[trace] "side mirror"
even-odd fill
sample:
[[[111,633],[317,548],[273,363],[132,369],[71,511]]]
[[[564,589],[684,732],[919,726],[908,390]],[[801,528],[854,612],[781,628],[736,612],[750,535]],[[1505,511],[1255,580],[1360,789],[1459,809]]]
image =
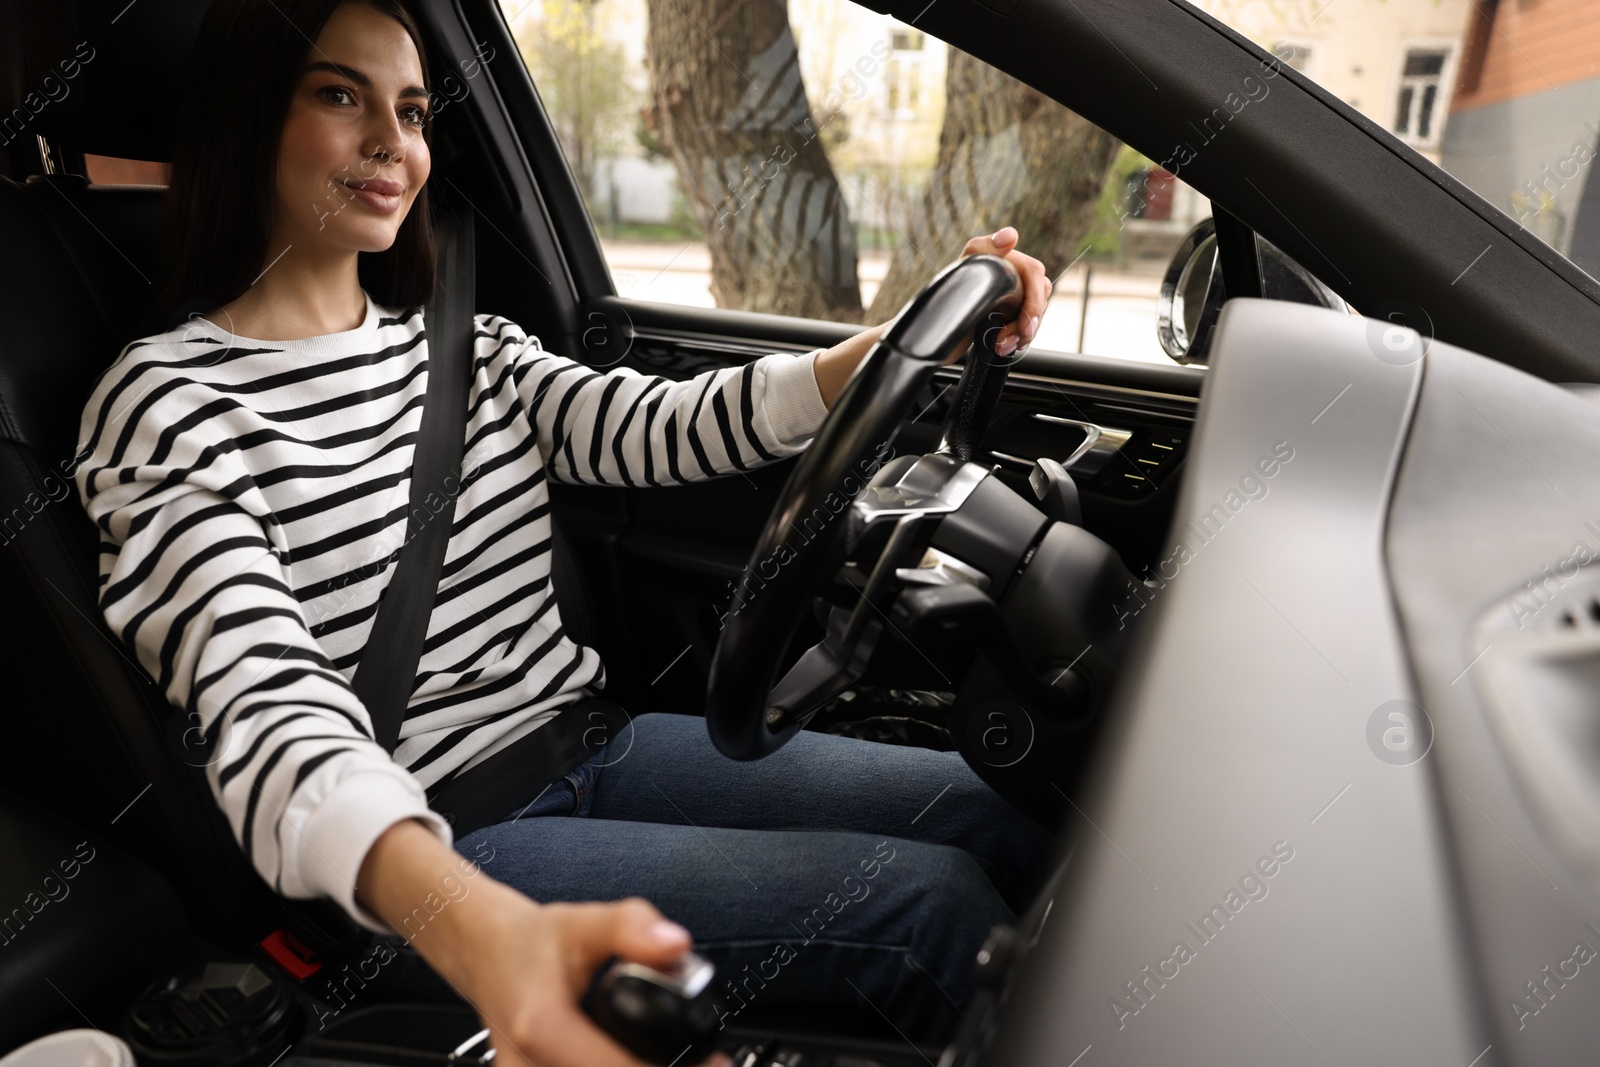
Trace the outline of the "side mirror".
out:
[[[1210,218],[1203,219],[1180,240],[1162,280],[1158,296],[1157,325],[1158,340],[1165,354],[1182,364],[1205,363],[1209,357],[1210,336],[1222,305],[1228,297],[1218,262],[1215,222]],[[1256,234],[1255,244],[1264,297],[1349,311],[1344,299],[1281,250]]]
[[[1221,275],[1217,268],[1217,248],[1214,219],[1208,217],[1197,224],[1180,240],[1162,280],[1158,294],[1157,317],[1158,340],[1164,352],[1178,363],[1204,363],[1208,357],[1210,330],[1223,299]]]

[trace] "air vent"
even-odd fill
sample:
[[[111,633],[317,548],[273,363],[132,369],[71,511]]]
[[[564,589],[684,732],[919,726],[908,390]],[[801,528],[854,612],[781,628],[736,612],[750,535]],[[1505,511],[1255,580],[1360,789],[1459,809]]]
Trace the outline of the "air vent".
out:
[[[1547,633],[1600,631],[1600,564],[1580,568],[1574,565],[1577,561],[1570,559],[1546,568],[1507,595],[1483,617],[1480,623],[1486,634]]]
[[[1590,597],[1583,603],[1566,607],[1561,610],[1556,623],[1562,628],[1570,630],[1595,626],[1600,626],[1600,597]]]
[[[1573,868],[1600,877],[1600,565],[1578,568],[1569,561],[1566,567],[1547,567],[1484,614],[1474,630],[1469,671],[1462,672],[1475,681],[1502,749],[1539,823]]]
[[[1592,628],[1600,628],[1600,595],[1592,595],[1585,597],[1562,598],[1579,602],[1562,604],[1557,610],[1544,609],[1541,614],[1548,613],[1551,621],[1547,621],[1543,629],[1555,629],[1574,630]],[[1525,608],[1529,606],[1525,603],[1521,606]]]

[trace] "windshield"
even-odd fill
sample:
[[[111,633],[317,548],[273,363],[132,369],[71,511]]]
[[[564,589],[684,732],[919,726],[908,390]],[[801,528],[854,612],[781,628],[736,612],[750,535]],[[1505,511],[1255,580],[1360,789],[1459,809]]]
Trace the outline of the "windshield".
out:
[[[1600,184],[1592,179],[1597,134],[1600,130],[1600,4],[1583,0],[1196,0],[1196,6],[1250,38],[1430,159],[1588,273],[1600,278]]]

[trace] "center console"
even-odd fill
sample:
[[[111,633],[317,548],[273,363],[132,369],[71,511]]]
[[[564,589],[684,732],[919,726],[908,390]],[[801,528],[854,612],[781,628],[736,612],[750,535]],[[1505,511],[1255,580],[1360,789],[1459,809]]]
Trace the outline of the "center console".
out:
[[[387,1004],[359,1010],[304,1038],[278,1063],[278,1067],[353,1067],[358,1064],[388,1067],[463,1067],[495,1062],[483,1058],[488,1042],[474,1040],[482,1029],[475,1012],[464,1006]],[[758,1027],[730,1026],[717,1037],[716,1048],[732,1057],[735,1067],[926,1067],[939,1062],[942,1049],[917,1047],[906,1042],[776,1031]]]

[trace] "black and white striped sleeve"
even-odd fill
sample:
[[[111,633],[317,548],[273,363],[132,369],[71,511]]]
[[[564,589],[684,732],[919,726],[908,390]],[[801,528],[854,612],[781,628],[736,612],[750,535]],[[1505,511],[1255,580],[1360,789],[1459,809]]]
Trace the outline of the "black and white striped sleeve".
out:
[[[812,365],[820,350],[802,355],[775,353],[743,365],[715,369],[683,381],[641,374],[627,367],[601,372],[541,349],[538,340],[505,323],[497,323],[510,341],[518,392],[531,418],[550,473],[555,480],[574,483],[639,486],[693,482],[751,469],[803,451],[827,415]]]
[[[206,777],[241,847],[263,878],[286,897],[331,897],[359,922],[379,933],[389,928],[354,901],[354,880],[368,849],[386,828],[405,818],[418,817],[449,845],[451,828],[428,808],[422,785],[372,740],[370,716],[312,636],[290,583],[283,533],[239,459],[235,442],[195,415],[217,400],[215,392],[148,364],[103,378],[84,412],[76,477],[79,493],[101,536],[99,600],[107,624],[176,706],[208,739]],[[126,406],[126,416],[107,418],[105,412]]]

